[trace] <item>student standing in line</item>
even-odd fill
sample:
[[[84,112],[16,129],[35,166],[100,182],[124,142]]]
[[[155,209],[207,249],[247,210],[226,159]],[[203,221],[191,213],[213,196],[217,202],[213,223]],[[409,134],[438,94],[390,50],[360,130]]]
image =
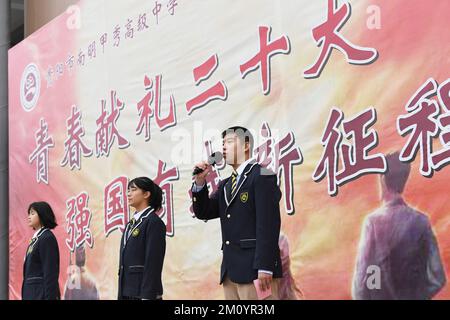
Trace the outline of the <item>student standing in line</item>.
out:
[[[162,276],[162,272],[166,246],[166,226],[156,213],[161,208],[162,200],[162,189],[150,179],[146,177],[139,177],[130,181],[128,187],[128,204],[136,209],[134,216],[127,225],[123,234],[120,246],[119,283],[118,300],[161,300],[163,295]]]
[[[22,300],[60,300],[60,291],[58,282],[60,265],[58,244],[56,238],[51,230],[57,226],[55,216],[52,209],[48,203],[44,202],[33,202],[28,209],[28,220],[29,226],[35,230],[35,233],[31,240],[26,253],[23,271]]]

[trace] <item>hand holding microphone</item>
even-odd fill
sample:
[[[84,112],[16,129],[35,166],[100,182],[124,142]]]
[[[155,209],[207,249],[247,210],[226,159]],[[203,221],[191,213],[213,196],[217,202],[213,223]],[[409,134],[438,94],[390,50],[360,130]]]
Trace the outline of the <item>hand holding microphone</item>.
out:
[[[197,185],[204,185],[206,182],[206,177],[211,171],[211,167],[216,164],[221,162],[223,158],[223,156],[221,152],[214,152],[208,157],[208,161],[205,161],[200,163],[196,165],[192,174],[194,177],[195,175],[195,181]]]

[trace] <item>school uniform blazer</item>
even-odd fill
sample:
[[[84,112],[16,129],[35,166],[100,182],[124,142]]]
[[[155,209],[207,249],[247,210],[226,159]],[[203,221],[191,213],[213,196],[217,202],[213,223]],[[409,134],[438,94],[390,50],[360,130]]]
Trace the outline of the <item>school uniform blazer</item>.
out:
[[[53,233],[48,229],[43,229],[33,241],[33,238],[27,250],[23,270],[22,300],[60,300],[60,291],[58,282],[60,265],[59,256],[59,250],[57,241]]]
[[[164,223],[156,214],[152,208],[148,208],[133,225],[131,221],[127,224],[123,234],[120,246],[119,283],[118,299],[122,299],[126,297],[141,299],[155,299],[163,294],[162,278],[162,272],[166,246],[166,227]]]
[[[282,274],[280,254],[278,243],[281,222],[279,204],[281,197],[281,192],[277,184],[277,177],[273,174],[268,175],[267,171],[254,161],[247,165],[239,179],[236,191],[231,198],[228,184],[231,184],[231,179],[227,178],[219,183],[218,190],[210,196],[206,186],[198,192],[193,192],[193,209],[197,218],[204,220],[219,218],[221,222],[223,258],[221,268],[220,284],[228,276],[232,282],[243,284],[249,283],[258,278],[258,270],[273,271],[273,278],[280,278]]]

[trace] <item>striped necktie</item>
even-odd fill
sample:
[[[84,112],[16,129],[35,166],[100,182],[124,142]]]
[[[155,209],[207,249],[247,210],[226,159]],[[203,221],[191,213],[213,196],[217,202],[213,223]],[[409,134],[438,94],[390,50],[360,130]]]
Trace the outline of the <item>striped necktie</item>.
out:
[[[35,237],[31,239],[27,250],[27,255],[28,255],[33,251],[35,243],[36,243],[37,239],[37,237]]]
[[[128,238],[130,237],[130,233],[136,221],[133,217],[130,221],[130,224],[128,228],[127,237]]]
[[[238,175],[236,171],[233,171],[232,175],[231,176],[231,196],[233,196],[236,191],[237,187],[237,177]]]

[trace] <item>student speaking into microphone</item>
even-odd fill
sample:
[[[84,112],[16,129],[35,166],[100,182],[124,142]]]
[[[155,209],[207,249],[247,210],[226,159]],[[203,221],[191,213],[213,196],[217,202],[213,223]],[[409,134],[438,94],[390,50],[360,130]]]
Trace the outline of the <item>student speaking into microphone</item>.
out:
[[[128,204],[136,210],[133,217],[126,226],[121,241],[120,248],[119,281],[118,300],[161,300],[163,295],[162,274],[164,260],[166,247],[166,226],[156,213],[161,208],[162,202],[162,189],[150,179],[146,177],[139,177],[130,181],[128,185]]]
[[[233,300],[255,300],[259,298],[278,299],[278,282],[282,275],[280,252],[278,244],[280,229],[280,214],[279,203],[281,196],[281,192],[277,184],[277,178],[274,173],[262,168],[251,156],[253,148],[253,138],[248,129],[241,127],[232,127],[222,132],[223,144],[223,156],[227,164],[233,168],[233,174],[219,183],[217,191],[210,196],[206,182],[206,177],[211,171],[211,163],[205,162],[197,164],[195,172],[195,181],[192,188],[194,213],[198,219],[205,220],[220,218],[222,234],[222,243],[223,257],[221,269],[220,283],[223,284],[225,298]]]

